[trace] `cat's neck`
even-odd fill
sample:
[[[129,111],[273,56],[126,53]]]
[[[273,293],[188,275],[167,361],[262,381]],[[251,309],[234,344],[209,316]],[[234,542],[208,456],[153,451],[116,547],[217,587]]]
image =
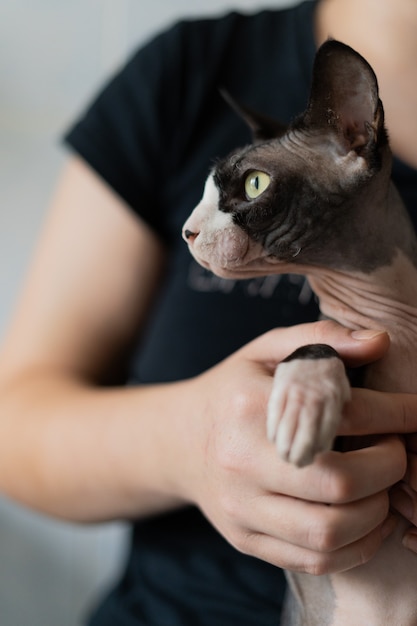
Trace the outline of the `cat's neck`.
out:
[[[417,392],[417,356],[414,349],[417,344],[417,268],[404,253],[398,251],[391,265],[379,269],[369,274],[354,274],[336,270],[320,269],[309,271],[308,278],[312,288],[320,300],[320,309],[324,315],[350,328],[357,329],[363,328],[385,330],[390,335],[391,346],[386,356],[377,364],[370,366],[367,381],[367,386],[394,391]]]

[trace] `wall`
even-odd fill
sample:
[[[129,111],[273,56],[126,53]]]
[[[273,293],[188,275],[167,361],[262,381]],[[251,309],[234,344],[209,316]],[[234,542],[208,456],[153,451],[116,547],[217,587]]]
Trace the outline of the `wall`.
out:
[[[178,17],[222,12],[232,6],[248,10],[262,6],[292,4],[291,0],[257,2],[253,0],[212,0],[208,3],[202,0],[153,0],[149,3],[137,0],[0,0],[0,279],[0,334],[3,332],[45,212],[56,176],[66,158],[58,138],[72,118],[89,99],[104,78],[114,71],[135,46]],[[0,626],[76,626],[81,624],[86,608],[119,569],[126,542],[126,528],[120,523],[85,528],[43,518],[0,498]]]

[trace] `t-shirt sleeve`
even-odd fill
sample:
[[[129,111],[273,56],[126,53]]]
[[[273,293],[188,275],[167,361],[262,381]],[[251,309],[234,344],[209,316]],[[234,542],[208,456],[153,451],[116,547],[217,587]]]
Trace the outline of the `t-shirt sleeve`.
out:
[[[209,18],[181,21],[157,36],[133,55],[127,64],[113,77],[66,135],[64,140],[76,152],[116,191],[133,211],[140,216],[166,240],[172,238],[166,216],[179,202],[179,194],[189,193],[190,187],[198,182],[198,192],[194,200],[198,200],[210,160],[217,156],[223,141],[219,128],[220,115],[227,109],[218,92],[218,87],[233,84],[233,80],[246,84],[246,61],[241,61],[243,41],[251,20],[236,12],[229,12],[219,19]],[[203,160],[203,179],[189,176],[190,168],[198,160]]]
[[[177,26],[159,35],[137,52],[130,60],[106,85],[85,112],[65,135],[64,140],[68,146],[82,157],[121,197],[132,209],[163,236],[164,231],[159,190],[164,177],[170,169],[173,131],[176,127],[180,104],[180,93],[174,77],[179,74],[181,50],[182,29]]]

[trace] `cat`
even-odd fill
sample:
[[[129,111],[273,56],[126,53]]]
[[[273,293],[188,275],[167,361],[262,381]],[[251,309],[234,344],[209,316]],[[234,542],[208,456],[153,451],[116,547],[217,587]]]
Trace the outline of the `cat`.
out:
[[[305,275],[318,298],[322,314],[350,328],[386,330],[390,336],[391,346],[384,357],[365,369],[363,384],[369,389],[417,393],[417,239],[405,207],[390,177],[392,159],[375,72],[363,57],[343,43],[329,39],[318,50],[314,64],[310,97],[306,110],[287,127],[238,104],[226,93],[226,98],[251,127],[255,143],[237,150],[216,164],[206,182],[203,197],[184,225],[183,235],[195,260],[218,276],[235,279],[286,273]],[[402,547],[401,538],[409,524],[403,519],[370,562],[346,572],[323,576],[286,572],[289,588],[282,624],[290,626],[350,626],[354,623],[369,626],[417,626],[417,556]],[[314,461],[316,455],[331,448],[351,389],[340,356],[328,345],[302,347],[277,366],[268,410],[267,433],[282,458],[301,467]]]

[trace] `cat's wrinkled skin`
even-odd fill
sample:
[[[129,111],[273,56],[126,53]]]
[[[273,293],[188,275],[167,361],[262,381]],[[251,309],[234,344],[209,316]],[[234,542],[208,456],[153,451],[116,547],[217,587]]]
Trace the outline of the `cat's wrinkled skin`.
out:
[[[243,278],[283,272],[305,274],[319,299],[322,313],[351,328],[372,328],[389,332],[392,345],[384,358],[367,368],[364,383],[369,388],[417,393],[417,250],[415,234],[404,206],[390,178],[392,154],[389,147],[376,77],[368,63],[349,47],[331,40],[320,48],[315,61],[310,99],[306,112],[286,129],[233,103],[255,131],[255,144],[243,148],[218,163],[208,178],[202,200],[184,225],[183,235],[196,261],[222,277]],[[283,623],[293,626],[350,626],[354,623],[369,626],[417,626],[417,556],[403,548],[400,540],[408,523],[404,519],[371,562],[344,573],[315,577],[305,574],[288,574],[290,592]],[[268,409],[268,435],[284,458],[301,466],[311,462],[318,453],[331,447],[349,391],[341,361],[332,353],[313,355],[309,346],[301,357],[297,353],[278,366]]]

